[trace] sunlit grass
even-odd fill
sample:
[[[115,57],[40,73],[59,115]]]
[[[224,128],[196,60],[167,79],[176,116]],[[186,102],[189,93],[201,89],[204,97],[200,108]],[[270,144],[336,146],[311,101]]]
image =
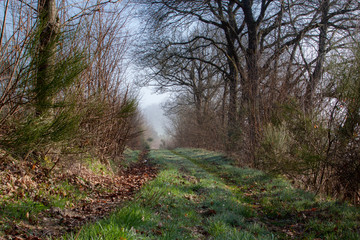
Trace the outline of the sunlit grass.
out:
[[[220,154],[199,149],[177,149],[174,153],[185,157],[208,171],[216,176],[220,176],[235,195],[239,201],[248,206],[252,206],[256,213],[259,222],[266,223],[267,227],[272,228],[279,238],[286,239],[292,237],[290,229],[293,226],[298,229],[298,237],[306,239],[320,238],[323,239],[360,239],[360,212],[358,208],[337,202],[319,200],[314,194],[294,188],[289,182],[280,177],[277,178],[256,170],[236,167],[233,162]],[[289,230],[286,234],[279,230]]]
[[[231,161],[220,154],[197,149],[180,149],[173,152],[165,150],[151,151],[151,157],[160,168],[157,178],[145,185],[135,199],[109,217],[94,224],[90,224],[83,227],[80,232],[70,234],[63,238],[68,239],[237,239],[313,239],[317,238],[326,239],[359,239],[359,213],[356,208],[335,202],[328,202],[318,201],[315,195],[292,187],[285,179],[274,177],[253,169],[237,168]]]
[[[147,214],[143,215],[142,222],[133,222],[130,218],[128,223],[117,221],[119,225],[114,224],[116,217],[112,216],[94,225],[89,225],[83,228],[80,233],[67,236],[66,239],[74,239],[75,235],[79,239],[87,239],[91,236],[95,235],[105,239],[125,238],[130,239],[202,239],[211,236],[215,239],[273,239],[273,235],[262,226],[256,225],[259,229],[254,232],[254,223],[246,221],[246,218],[254,216],[254,212],[252,208],[241,203],[220,178],[209,173],[189,160],[168,151],[152,151],[151,156],[162,169],[156,179],[144,186],[135,201],[122,209],[129,209],[136,211],[146,210]],[[110,227],[114,229],[115,225],[117,235],[110,233],[109,238],[105,234]],[[121,215],[121,210],[113,215]],[[102,225],[101,229],[98,224]]]

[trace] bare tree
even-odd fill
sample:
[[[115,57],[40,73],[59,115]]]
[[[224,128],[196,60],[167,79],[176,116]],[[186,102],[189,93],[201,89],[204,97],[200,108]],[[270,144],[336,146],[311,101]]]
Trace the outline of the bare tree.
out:
[[[261,137],[262,126],[266,120],[264,114],[267,96],[270,91],[274,95],[274,89],[285,88],[288,93],[294,92],[291,88],[299,87],[299,82],[306,77],[303,70],[299,70],[294,63],[301,52],[310,46],[312,36],[316,31],[320,31],[319,39],[321,39],[316,60],[309,63],[308,67],[312,69],[311,65],[316,64],[313,74],[307,85],[307,95],[312,95],[321,75],[324,54],[330,50],[324,46],[329,42],[325,40],[328,26],[337,24],[336,22],[349,20],[347,14],[356,12],[359,6],[355,1],[346,1],[339,3],[324,1],[310,1],[305,5],[303,1],[276,1],[266,0],[260,1],[236,0],[222,1],[218,0],[210,1],[143,1],[151,8],[147,12],[153,24],[151,30],[153,35],[161,35],[168,39],[166,47],[184,45],[202,40],[208,43],[201,45],[205,48],[211,44],[222,52],[227,62],[225,69],[221,66],[216,66],[226,74],[224,79],[228,85],[229,94],[228,123],[229,147],[234,149],[234,143],[231,139],[235,129],[242,125],[249,141],[249,151],[252,161],[256,164],[255,153]],[[202,27],[206,30],[187,36],[182,26],[187,26],[188,31],[192,30],[195,26]],[[216,29],[221,37],[215,39],[207,34],[208,29]],[[198,59],[207,64],[213,64],[205,59]],[[278,81],[278,75],[284,80],[284,84]],[[294,71],[297,71],[298,80],[294,75]],[[309,56],[303,56],[306,61]],[[333,10],[327,10],[331,6]],[[335,20],[330,23],[330,19]],[[267,85],[267,89],[262,88]]]
[[[160,38],[157,42],[159,47],[159,52],[148,52],[145,50],[142,54],[141,65],[151,69],[151,71],[147,71],[143,79],[145,83],[154,81],[156,86],[159,91],[170,91],[176,99],[184,99],[178,103],[175,101],[167,105],[168,113],[176,112],[175,115],[179,113],[179,108],[183,111],[192,111],[191,115],[194,119],[193,123],[195,132],[190,135],[196,135],[198,138],[197,144],[200,147],[210,147],[206,130],[210,135],[209,122],[216,123],[219,125],[212,125],[211,128],[217,128],[221,131],[226,127],[224,124],[224,105],[228,105],[225,99],[219,97],[224,91],[223,72],[219,71],[219,66],[226,65],[218,55],[222,53],[216,48],[211,45],[205,49],[203,46],[207,41],[199,41],[180,46],[174,46],[164,47],[164,43]],[[214,121],[214,118],[222,118],[222,121]],[[219,107],[223,107],[223,112],[220,113]],[[184,109],[184,105],[188,105],[188,110]],[[208,64],[203,61],[206,61],[213,64]],[[215,111],[219,116],[215,117]],[[221,139],[224,139],[222,135]]]

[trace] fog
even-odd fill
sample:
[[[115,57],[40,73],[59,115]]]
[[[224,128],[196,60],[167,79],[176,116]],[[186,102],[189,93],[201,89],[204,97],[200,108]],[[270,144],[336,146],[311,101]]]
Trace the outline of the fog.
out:
[[[164,112],[161,108],[161,103],[154,103],[143,108],[143,113],[145,118],[148,125],[153,128],[154,131],[156,131],[160,138],[165,138],[167,134],[165,128],[166,130],[166,124],[168,124],[168,120],[165,115],[164,117]]]

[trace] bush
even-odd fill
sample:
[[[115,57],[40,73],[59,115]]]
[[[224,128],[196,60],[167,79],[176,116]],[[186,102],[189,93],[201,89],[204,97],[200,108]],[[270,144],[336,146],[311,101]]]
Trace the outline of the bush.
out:
[[[314,118],[312,119],[304,115],[300,109],[300,105],[293,101],[279,107],[277,115],[273,117],[272,123],[269,123],[265,128],[263,138],[261,142],[261,146],[258,152],[258,156],[263,169],[275,173],[285,174],[295,179],[300,175],[307,176],[307,184],[311,184],[315,188],[321,170],[327,159],[326,146],[327,148],[327,138],[326,129],[322,128],[322,122]]]
[[[301,105],[295,101],[290,101],[286,104],[279,106],[270,123],[265,127],[261,145],[257,153],[263,168],[268,171],[287,175],[296,180],[300,180],[317,192],[321,191],[326,194],[331,194],[353,202],[360,202],[360,113],[360,44],[352,49],[352,58],[350,54],[339,62],[332,64],[329,72],[329,87],[325,91],[327,96],[322,98],[318,103],[323,108],[311,114],[305,114],[302,110]]]

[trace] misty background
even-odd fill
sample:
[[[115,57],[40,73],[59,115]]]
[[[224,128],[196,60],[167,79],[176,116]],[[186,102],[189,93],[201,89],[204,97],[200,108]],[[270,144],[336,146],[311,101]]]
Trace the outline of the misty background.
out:
[[[169,121],[165,114],[163,108],[162,110],[162,106],[168,99],[170,94],[159,94],[155,93],[152,87],[142,87],[140,93],[140,98],[139,105],[145,121],[145,133],[146,139],[152,138],[150,144],[152,148],[159,148],[162,140],[167,141],[169,138],[168,134],[166,130],[169,126]]]

